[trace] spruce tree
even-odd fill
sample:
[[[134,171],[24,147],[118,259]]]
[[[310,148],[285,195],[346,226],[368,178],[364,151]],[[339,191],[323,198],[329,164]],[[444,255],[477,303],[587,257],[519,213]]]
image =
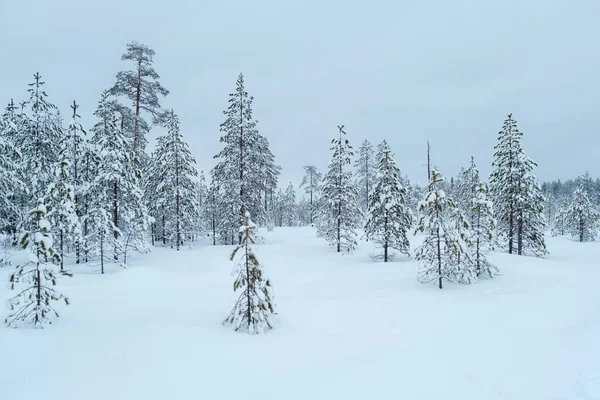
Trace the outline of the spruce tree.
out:
[[[358,150],[358,157],[355,163],[358,188],[358,201],[362,211],[367,212],[370,202],[370,196],[373,189],[376,176],[376,162],[382,158],[380,157],[376,159],[373,154],[373,148],[370,142],[365,139]]]
[[[580,183],[579,187],[575,191],[572,196],[572,200],[565,212],[566,229],[581,242],[588,241],[594,241],[598,233],[600,226],[600,214],[591,203],[585,185]]]
[[[352,180],[352,172],[347,168],[351,163],[350,158],[353,154],[351,145],[342,126],[338,126],[339,132],[339,137],[332,140],[332,145],[333,157],[328,167],[328,171],[324,178],[322,192],[322,200],[317,230],[319,236],[325,238],[336,251],[349,253],[353,251],[357,245],[356,232],[362,215],[357,203],[358,194]]]
[[[378,251],[373,254],[373,258],[389,262],[395,255],[394,250],[409,255],[410,245],[406,234],[412,224],[412,214],[406,203],[406,191],[401,183],[399,171],[391,154],[391,150],[384,140],[382,148],[382,155],[377,167],[377,174],[366,217],[365,230],[365,237],[377,245]]]
[[[41,198],[35,208],[29,212],[29,229],[23,233],[19,241],[20,246],[29,253],[29,261],[16,267],[16,271],[9,276],[10,290],[20,290],[19,294],[9,300],[7,304],[11,312],[4,322],[9,326],[14,328],[19,321],[24,321],[32,324],[36,327],[43,327],[50,323],[50,315],[60,316],[53,307],[51,301],[65,300],[65,304],[69,304],[69,299],[54,289],[59,275],[72,275],[63,271],[58,271],[54,263],[60,263],[60,257],[53,247],[53,240],[50,222],[45,218],[48,211]],[[25,288],[21,290],[20,284],[24,284]]]
[[[271,314],[275,313],[272,301],[273,291],[270,281],[264,277],[262,267],[255,254],[252,246],[256,243],[255,238],[256,226],[250,219],[250,214],[246,213],[244,223],[239,230],[242,234],[242,241],[232,252],[229,260],[234,261],[236,255],[240,255],[239,262],[237,262],[232,272],[236,277],[234,284],[234,292],[241,288],[241,293],[232,311],[223,324],[231,324],[237,332],[241,327],[250,334],[263,333],[265,329],[273,329],[269,319]]]
[[[317,167],[313,165],[307,165],[302,168],[304,168],[305,174],[301,182],[300,187],[304,187],[305,191],[309,196],[310,216],[310,224],[313,224],[317,208],[316,206],[317,202],[317,197],[320,190],[320,183],[322,179],[322,174],[317,171]]]
[[[456,213],[457,207],[453,201],[439,187],[444,180],[436,168],[432,168],[430,181],[427,194],[424,200],[420,202],[419,207],[420,215],[415,233],[424,233],[425,237],[423,243],[416,249],[415,258],[421,263],[417,279],[422,283],[437,282],[439,289],[443,288],[443,279],[451,282],[468,282],[472,281],[471,269],[461,268],[457,261],[461,256],[469,261],[467,252],[469,245],[466,241],[463,232],[457,232],[455,219],[448,217]],[[464,224],[466,220],[459,221]]]
[[[518,130],[516,122],[509,113],[499,134],[498,143],[495,147],[494,160],[492,165],[495,169],[490,176],[490,187],[500,234],[507,247],[509,254],[516,252],[520,255],[528,253],[540,256],[547,254],[544,238],[544,231],[543,206],[544,200],[540,187],[532,173],[537,164],[524,154],[520,141],[523,134]]]

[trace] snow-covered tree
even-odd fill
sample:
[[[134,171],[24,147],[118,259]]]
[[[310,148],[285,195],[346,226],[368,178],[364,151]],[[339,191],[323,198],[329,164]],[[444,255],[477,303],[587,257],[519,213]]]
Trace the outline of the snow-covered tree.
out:
[[[241,73],[237,79],[235,92],[230,95],[229,106],[224,112],[226,119],[221,125],[221,131],[224,135],[219,139],[225,146],[214,158],[219,160],[215,169],[223,188],[227,188],[229,196],[236,196],[231,198],[237,211],[237,220],[233,226],[238,226],[247,211],[258,221],[264,221],[266,217],[266,212],[261,196],[272,188],[272,181],[279,172],[273,165],[273,158],[268,147],[268,141],[260,135],[256,126],[258,122],[253,119],[252,112],[253,97],[249,96],[245,89],[243,76]]]
[[[419,205],[420,215],[415,233],[423,233],[425,237],[423,243],[416,249],[415,258],[421,263],[418,275],[419,282],[426,283],[437,281],[438,287],[442,289],[444,279],[451,282],[472,282],[472,272],[464,258],[469,257],[468,252],[469,244],[461,232],[457,232],[455,218],[451,217],[458,210],[453,200],[446,196],[445,192],[438,187],[443,180],[438,170],[433,167],[426,197]],[[456,261],[463,257],[463,267]],[[461,220],[462,225],[467,221]]]
[[[296,226],[298,221],[298,213],[295,193],[293,185],[290,182],[283,196],[282,225],[290,227],[292,226]]]
[[[539,256],[547,254],[544,238],[545,223],[543,209],[544,199],[539,185],[532,173],[537,164],[524,154],[520,141],[523,134],[518,130],[516,122],[509,113],[499,134],[499,140],[495,148],[493,165],[495,169],[490,176],[490,187],[499,230],[502,238],[507,244],[509,255],[516,251],[520,255],[529,253]]]
[[[332,247],[336,248],[336,252],[350,252],[354,250],[357,244],[356,233],[362,215],[357,203],[358,194],[352,180],[352,173],[348,167],[351,163],[352,147],[342,126],[338,126],[339,132],[339,137],[332,140],[332,145],[333,157],[328,167],[328,171],[323,180],[321,204],[317,226],[317,234],[327,240]]]
[[[474,161],[474,157],[471,157],[470,166],[466,169],[462,168],[459,174],[454,181],[455,183],[453,194],[453,198],[457,206],[464,211],[470,224],[473,225],[475,217],[474,212],[474,208],[478,195],[478,186],[480,182],[479,173],[478,169]]]
[[[366,217],[365,230],[365,237],[377,245],[377,250],[372,256],[376,259],[382,259],[386,263],[394,257],[394,250],[409,255],[410,245],[406,234],[412,224],[412,214],[406,203],[406,191],[402,185],[400,179],[399,171],[391,155],[391,151],[385,140],[381,157],[378,163],[377,170],[377,176],[373,183],[374,187],[371,197]]]
[[[71,274],[58,270],[56,263],[60,263],[60,257],[53,247],[53,240],[50,222],[46,219],[47,209],[41,198],[35,208],[29,212],[29,229],[23,233],[19,242],[21,247],[29,253],[29,261],[16,267],[16,271],[9,276],[10,290],[20,290],[19,294],[12,298],[7,303],[11,311],[10,315],[6,318],[5,323],[9,326],[15,327],[19,321],[24,321],[32,324],[36,327],[43,327],[49,323],[51,314],[59,316],[58,312],[53,307],[50,301],[64,300],[68,306],[69,299],[54,289],[59,275],[71,276]],[[22,290],[21,285],[26,286]]]
[[[96,175],[90,190],[97,193],[106,192],[110,195],[99,197],[111,203],[101,207],[107,210],[111,210],[113,225],[119,229],[114,232],[115,239],[119,239],[122,233],[123,244],[142,252],[145,251],[146,240],[145,235],[150,222],[150,218],[143,200],[141,174],[133,155],[131,144],[118,123],[117,111],[121,108],[116,101],[109,98],[109,93],[104,91],[95,114],[100,120],[92,129],[93,133],[92,142],[97,146],[100,157]],[[114,256],[116,262],[119,258],[119,250],[115,247]]]
[[[263,269],[254,252],[256,225],[251,221],[249,213],[245,213],[244,223],[239,229],[242,238],[240,243],[233,251],[230,257],[231,262],[239,255],[239,259],[231,274],[236,276],[234,284],[234,292],[240,289],[241,293],[231,313],[223,323],[231,324],[237,332],[241,327],[250,334],[263,333],[265,329],[273,329],[269,319],[271,314],[275,313],[272,301],[273,291],[270,281],[263,276]]]
[[[21,153],[14,143],[14,138],[18,131],[18,118],[15,112],[15,107],[12,101],[7,108],[7,112],[0,117],[0,221],[0,230],[16,239],[17,232],[22,220],[19,204],[19,200],[27,191],[23,181],[23,173]]]
[[[28,103],[31,107],[31,115],[23,125],[23,130],[19,135],[17,144],[21,151],[25,163],[24,170],[28,171],[25,176],[28,189],[34,199],[43,197],[48,186],[53,180],[52,168],[58,160],[59,147],[63,134],[61,122],[55,111],[57,107],[48,101],[43,82],[39,73],[35,73],[34,82],[29,85],[30,98]],[[24,205],[25,209],[30,205]]]
[[[304,168],[305,174],[301,182],[300,187],[304,187],[306,194],[310,195],[309,196],[310,216],[310,224],[313,224],[315,215],[317,210],[316,203],[317,205],[317,197],[319,193],[320,189],[320,183],[322,180],[322,174],[318,172],[317,167],[313,165],[307,165],[302,168]]]
[[[567,207],[560,207],[556,212],[554,216],[552,225],[551,232],[553,236],[565,235],[568,227],[567,212]]]
[[[162,217],[164,228],[163,237],[167,236],[170,240],[172,248],[174,243],[177,251],[186,237],[194,233],[198,225],[199,210],[195,179],[198,175],[194,165],[195,161],[189,150],[188,144],[184,141],[181,133],[179,120],[177,115],[171,110],[166,122],[167,133],[157,138],[157,146],[152,158],[153,172],[160,178],[154,188],[155,194],[152,200],[163,206],[161,216],[155,214],[155,218]]]
[[[498,268],[489,261],[486,256],[490,251],[494,249],[495,237],[496,221],[493,215],[493,203],[487,199],[487,186],[480,181],[477,186],[475,199],[473,209],[472,239],[473,243],[472,256],[477,277],[482,277],[491,278],[498,273]]]
[[[566,227],[569,232],[581,242],[588,241],[594,241],[598,233],[600,226],[600,213],[592,204],[590,200],[585,186],[582,183],[573,193],[571,202],[565,213]]]
[[[273,202],[273,196],[278,184],[278,178],[281,172],[281,167],[276,165],[274,156],[270,150],[268,141],[264,136],[259,136],[258,141],[258,150],[252,153],[251,164],[255,167],[251,167],[253,171],[259,171],[259,174],[254,177],[258,184],[258,197],[259,203],[263,203],[261,216],[256,221],[260,224],[264,224],[268,225],[269,221],[269,210]]]
[[[59,162],[54,167],[54,181],[49,186],[47,196],[47,203],[49,210],[47,217],[53,228],[54,233],[58,240],[58,250],[60,258],[60,269],[64,270],[64,260],[66,252],[65,246],[68,244],[76,245],[81,237],[81,228],[80,221],[75,208],[75,189],[71,182],[69,174],[71,168],[68,158],[68,151],[69,149],[64,141],[61,145]]]
[[[98,201],[95,207],[91,207],[87,215],[89,225],[87,239],[87,245],[94,253],[95,258],[99,262],[101,274],[105,274],[105,264],[108,262],[114,262],[114,256],[115,248],[118,254],[123,253],[121,242],[115,237],[114,232],[117,231],[119,236],[121,236],[118,228],[114,226],[110,210],[103,208],[111,202],[103,201]]]
[[[127,50],[120,59],[133,62],[134,68],[130,70],[121,71],[117,73],[115,85],[110,90],[110,95],[123,96],[132,102],[134,113],[132,132],[133,136],[133,155],[139,160],[147,142],[146,136],[148,129],[148,125],[143,120],[141,115],[142,111],[151,114],[154,123],[162,123],[165,115],[160,106],[160,98],[168,95],[169,91],[162,86],[158,81],[160,77],[153,67],[155,51],[145,45],[135,42],[127,44]]]
[[[358,157],[354,165],[357,169],[356,175],[358,187],[358,199],[359,205],[364,212],[366,212],[370,203],[370,196],[373,189],[377,170],[376,164],[381,158],[375,158],[373,152],[374,152],[373,147],[369,141],[365,139],[358,150]]]
[[[74,100],[71,106],[72,112],[71,120],[65,134],[62,151],[67,151],[67,158],[71,166],[69,173],[69,183],[73,186],[74,194],[74,205],[77,216],[82,219],[84,215],[82,211],[84,207],[80,204],[83,199],[81,195],[86,189],[90,181],[84,181],[82,171],[82,163],[84,166],[86,155],[89,151],[87,142],[85,138],[86,132],[80,121],[81,117],[78,113],[79,106]],[[75,240],[76,264],[80,262],[81,254],[81,237],[77,237]]]

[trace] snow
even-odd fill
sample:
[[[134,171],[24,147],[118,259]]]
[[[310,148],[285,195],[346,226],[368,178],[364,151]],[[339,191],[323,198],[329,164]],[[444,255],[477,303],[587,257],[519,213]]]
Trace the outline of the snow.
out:
[[[352,256],[336,254],[309,228],[281,228],[263,233],[267,242],[255,250],[273,284],[277,314],[272,321],[275,328],[261,335],[246,335],[221,325],[240,293],[232,292],[229,255],[234,247],[196,244],[179,252],[158,247],[148,256],[134,255],[125,271],[115,265],[111,273],[101,276],[95,267],[68,266],[76,276],[60,280],[56,288],[70,297],[71,307],[57,306],[61,317],[43,330],[0,328],[0,399],[92,400],[175,399],[193,398],[282,400],[297,399],[392,399],[507,400],[598,399],[600,395],[600,293],[599,242],[579,243],[565,237],[546,237],[550,256],[543,259],[492,253],[490,257],[504,275],[472,285],[447,284],[443,290],[416,282],[418,263],[399,256],[394,263],[375,263],[367,256],[373,244],[361,242]],[[0,298],[7,299],[11,293],[0,284]],[[0,269],[3,280],[13,270]],[[413,249],[421,238],[411,238]],[[25,254],[14,255],[15,264]]]

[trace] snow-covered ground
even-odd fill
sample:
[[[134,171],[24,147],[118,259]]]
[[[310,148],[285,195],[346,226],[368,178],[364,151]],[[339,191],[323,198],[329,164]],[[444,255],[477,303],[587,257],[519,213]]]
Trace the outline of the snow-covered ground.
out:
[[[73,267],[74,277],[60,279],[59,289],[70,297],[72,306],[61,308],[62,316],[45,330],[0,328],[0,399],[114,400],[119,399],[279,399],[396,399],[517,400],[600,399],[600,243],[578,243],[566,238],[546,238],[551,256],[541,259],[496,254],[492,257],[505,275],[469,286],[448,285],[441,291],[433,285],[422,285],[416,281],[417,264],[402,257],[393,263],[375,263],[368,258],[370,244],[362,242],[353,256],[336,255],[310,228],[285,228],[264,234],[268,240],[256,252],[274,286],[278,315],[273,319],[275,329],[263,335],[248,335],[220,325],[235,302],[228,258],[231,247],[196,246],[179,252],[155,248],[150,255],[134,257],[131,268],[102,276],[88,268]],[[1,284],[0,298],[8,298],[11,293]],[[0,275],[5,278],[9,271],[2,268]]]

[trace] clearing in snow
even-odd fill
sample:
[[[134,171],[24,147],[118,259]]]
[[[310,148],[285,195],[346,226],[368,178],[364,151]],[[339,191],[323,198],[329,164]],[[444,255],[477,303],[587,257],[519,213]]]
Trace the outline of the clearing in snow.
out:
[[[179,252],[156,247],[148,256],[134,256],[127,271],[110,264],[104,276],[96,268],[68,265],[75,277],[61,280],[59,289],[71,298],[71,307],[57,306],[62,315],[43,331],[22,325],[18,329],[0,328],[0,399],[116,400],[153,399],[403,399],[509,400],[600,399],[600,384],[600,243],[579,243],[567,237],[546,238],[550,255],[544,259],[493,253],[489,256],[503,275],[471,285],[445,284],[444,290],[417,282],[417,263],[400,255],[393,263],[373,262],[368,256],[373,244],[361,242],[353,255],[338,255],[310,228],[282,228],[262,233],[268,242],[255,249],[273,285],[277,314],[272,318],[274,329],[263,335],[247,335],[221,325],[239,294],[232,291],[230,254],[233,247],[196,244]],[[5,299],[13,295],[2,284],[0,296]],[[0,273],[4,278],[13,270],[5,268]],[[15,254],[13,262],[20,261],[22,254]]]

